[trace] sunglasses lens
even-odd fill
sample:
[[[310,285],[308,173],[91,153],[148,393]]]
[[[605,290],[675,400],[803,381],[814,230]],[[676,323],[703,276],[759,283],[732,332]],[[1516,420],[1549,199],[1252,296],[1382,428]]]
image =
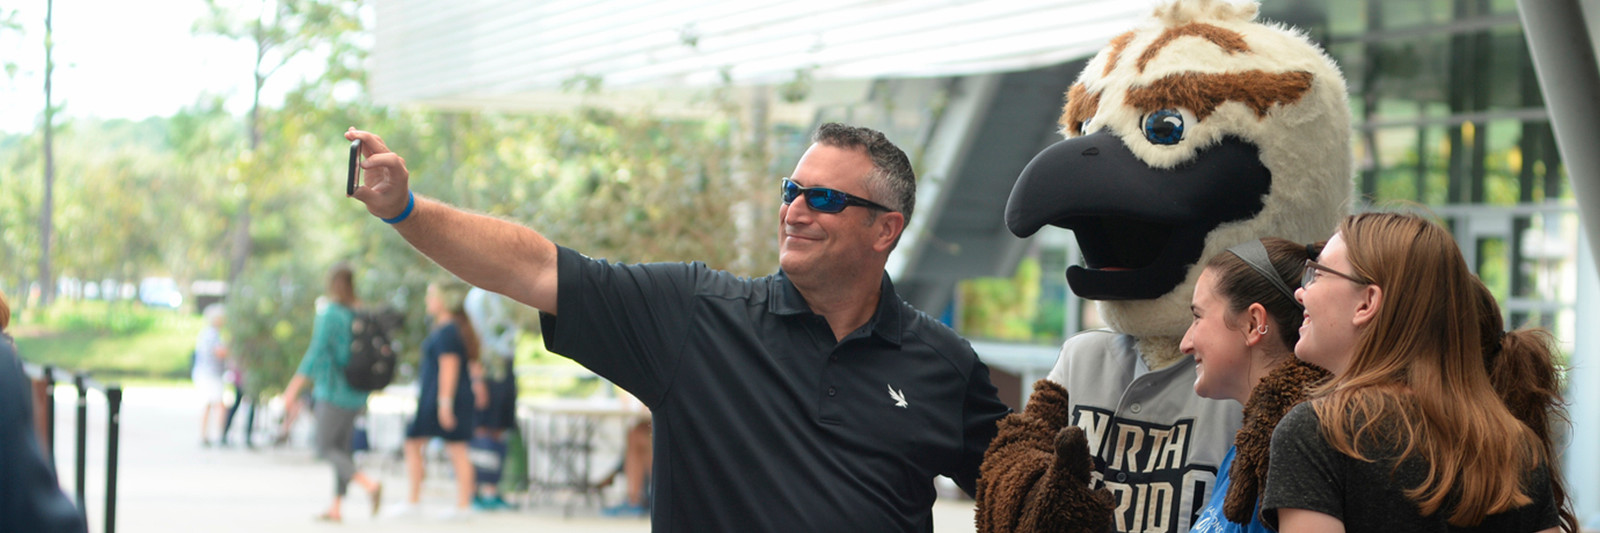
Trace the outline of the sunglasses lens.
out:
[[[782,200],[785,205],[791,204],[795,199],[803,194],[809,207],[813,210],[826,213],[837,213],[843,210],[848,204],[848,195],[840,191],[826,188],[804,188],[786,178],[782,181]]]
[[[791,181],[785,179],[782,183],[782,202],[786,205],[792,203],[795,198],[800,194],[799,186]]]
[[[838,191],[831,189],[815,188],[807,191],[807,199],[808,203],[811,208],[820,212],[831,213],[836,213],[842,211],[846,205],[846,199],[844,194]]]

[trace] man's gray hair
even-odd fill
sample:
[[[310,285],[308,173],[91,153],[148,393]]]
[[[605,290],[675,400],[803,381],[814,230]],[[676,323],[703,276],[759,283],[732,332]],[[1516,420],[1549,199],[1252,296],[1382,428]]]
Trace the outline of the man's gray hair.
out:
[[[873,164],[873,171],[869,174],[866,185],[874,201],[903,214],[908,223],[913,212],[916,194],[916,177],[906,154],[882,133],[867,127],[850,126],[838,123],[825,123],[812,136],[813,143],[834,147],[865,150]]]

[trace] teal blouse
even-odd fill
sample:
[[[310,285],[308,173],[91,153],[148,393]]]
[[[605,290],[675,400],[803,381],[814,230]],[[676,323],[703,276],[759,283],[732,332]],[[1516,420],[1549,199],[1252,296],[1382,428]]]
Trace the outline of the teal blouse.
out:
[[[343,368],[348,363],[350,356],[349,346],[352,341],[351,327],[354,317],[352,310],[338,303],[330,302],[316,317],[311,342],[296,372],[307,377],[314,383],[313,398],[320,402],[325,401],[332,405],[347,409],[360,410],[365,408],[369,392],[352,388],[344,378]]]

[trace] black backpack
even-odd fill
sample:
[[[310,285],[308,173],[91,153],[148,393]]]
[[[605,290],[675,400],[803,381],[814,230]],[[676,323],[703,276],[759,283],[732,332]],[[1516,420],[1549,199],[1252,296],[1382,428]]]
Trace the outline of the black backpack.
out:
[[[393,381],[398,363],[397,351],[394,347],[391,331],[398,324],[385,313],[356,311],[351,327],[352,339],[350,349],[350,357],[344,369],[345,379],[352,388],[365,391],[381,390]]]

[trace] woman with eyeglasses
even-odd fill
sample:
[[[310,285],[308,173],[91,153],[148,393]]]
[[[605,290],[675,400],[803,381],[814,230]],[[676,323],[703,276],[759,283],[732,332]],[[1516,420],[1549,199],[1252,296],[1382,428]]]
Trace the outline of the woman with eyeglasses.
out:
[[[1302,309],[1292,293],[1301,279],[1300,272],[1315,247],[1275,238],[1247,241],[1212,257],[1199,275],[1191,302],[1193,321],[1180,342],[1180,351],[1196,360],[1195,393],[1206,398],[1235,400],[1244,406],[1244,423],[1219,467],[1212,494],[1190,530],[1194,533],[1267,533],[1257,516],[1257,504],[1268,466],[1270,440],[1274,427],[1290,408],[1304,400],[1310,388],[1329,374],[1324,370],[1295,358],[1292,349],[1299,337]]]
[[[1562,414],[1550,335],[1541,331],[1502,332],[1498,307],[1484,285],[1471,273],[1448,230],[1415,215],[1371,212],[1346,218],[1315,261],[1308,260],[1298,297],[1306,309],[1295,354],[1301,359],[1328,369],[1334,377],[1315,391],[1312,399],[1293,408],[1274,431],[1262,519],[1285,533],[1360,531],[1578,531],[1553,458],[1550,420]]]

